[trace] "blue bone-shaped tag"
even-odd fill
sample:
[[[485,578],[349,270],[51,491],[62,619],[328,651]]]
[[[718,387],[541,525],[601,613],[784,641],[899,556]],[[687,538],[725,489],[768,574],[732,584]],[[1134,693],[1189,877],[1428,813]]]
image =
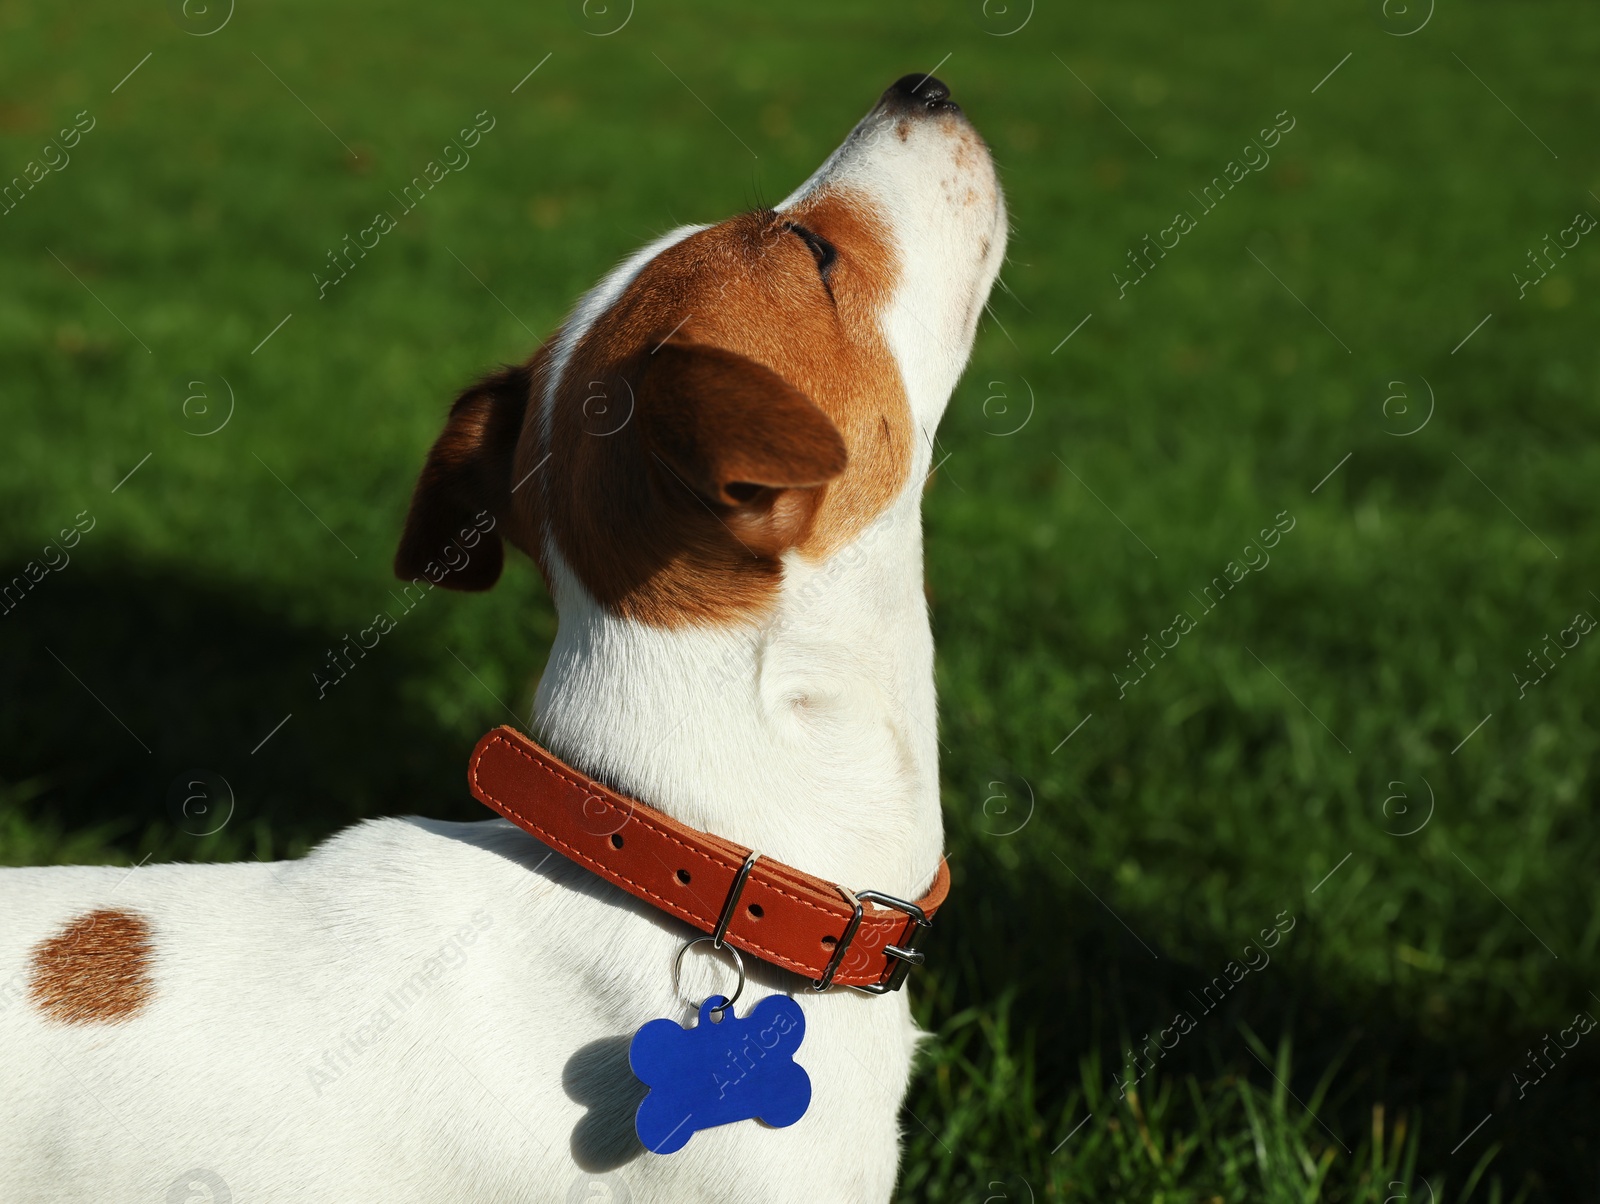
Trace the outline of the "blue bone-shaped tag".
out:
[[[792,1058],[803,1040],[805,1021],[799,1005],[789,996],[773,995],[759,1001],[742,1020],[730,1008],[719,1023],[711,1021],[710,1012],[725,1005],[724,996],[711,996],[700,1006],[697,1024],[686,1028],[666,1018],[649,1021],[634,1034],[628,1054],[633,1073],[650,1089],[636,1112],[635,1129],[643,1145],[654,1153],[667,1154],[683,1148],[695,1131],[754,1117],[773,1127],[786,1127],[802,1118],[812,1097],[809,1076]]]

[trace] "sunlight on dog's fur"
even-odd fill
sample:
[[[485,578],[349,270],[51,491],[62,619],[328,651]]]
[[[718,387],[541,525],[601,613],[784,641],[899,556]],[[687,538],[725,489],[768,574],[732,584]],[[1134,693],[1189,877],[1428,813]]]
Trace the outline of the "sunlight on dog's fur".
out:
[[[492,516],[488,546],[441,585],[488,589],[502,571],[502,537],[537,561],[559,610],[559,630],[538,693],[531,731],[565,761],[683,821],[835,882],[913,900],[929,886],[942,852],[932,642],[923,590],[920,499],[937,429],[1006,249],[1005,208],[988,149],[938,80],[909,75],[891,88],[814,175],[777,207],[666,234],[607,275],[528,363],[490,376],[460,395],[419,477],[395,567],[416,577],[460,529]],[[646,1154],[631,1130],[642,1089],[627,1069],[627,1037],[655,1016],[687,1021],[696,1002],[728,983],[727,966],[698,947],[675,988],[671,965],[690,930],[606,884],[507,823],[379,819],[345,831],[297,862],[0,871],[0,1200],[186,1200],[186,1181],[225,1183],[235,1201],[512,1201],[585,1199],[588,1175],[613,1172],[637,1201],[886,1201],[895,1184],[901,1103],[917,1038],[905,994],[812,993],[804,979],[749,959],[751,997],[793,992],[806,1016],[802,1063],[815,1092],[807,1115],[785,1130],[748,1121],[703,1131],[680,1154]]]

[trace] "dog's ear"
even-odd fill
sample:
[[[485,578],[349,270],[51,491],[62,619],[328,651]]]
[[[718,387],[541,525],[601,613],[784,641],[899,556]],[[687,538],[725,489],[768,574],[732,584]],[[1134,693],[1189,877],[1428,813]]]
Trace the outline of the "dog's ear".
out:
[[[643,442],[669,495],[675,487],[693,493],[714,510],[743,545],[760,556],[776,555],[801,539],[818,503],[818,490],[845,470],[848,453],[838,428],[809,397],[773,371],[737,353],[702,344],[669,341],[647,357],[639,380],[637,401]]]
[[[485,590],[494,585],[502,572],[504,557],[501,532],[509,517],[513,460],[529,397],[532,374],[527,366],[508,367],[468,388],[453,403],[444,429],[430,450],[416,485],[394,563],[395,574],[406,581],[424,577],[438,585],[459,590]],[[484,515],[493,519],[493,526],[484,534]]]

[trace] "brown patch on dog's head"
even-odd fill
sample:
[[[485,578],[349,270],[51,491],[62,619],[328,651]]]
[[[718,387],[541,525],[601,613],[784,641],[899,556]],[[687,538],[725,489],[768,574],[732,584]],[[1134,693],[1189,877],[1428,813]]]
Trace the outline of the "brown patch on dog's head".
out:
[[[147,1004],[153,992],[150,964],[152,949],[150,926],[140,915],[124,910],[99,909],[77,917],[58,934],[39,943],[31,953],[30,1000],[48,1017],[66,1023],[104,1023],[126,1020]]]
[[[787,213],[751,212],[692,235],[657,255],[579,341],[553,400],[547,449],[530,429],[518,449],[519,468],[548,451],[557,470],[544,482],[545,523],[566,564],[597,601],[622,614],[661,626],[727,622],[767,607],[781,577],[781,555],[792,548],[819,558],[863,528],[897,493],[909,470],[912,419],[899,374],[878,321],[895,282],[894,256],[885,226],[859,196],[827,190]],[[635,401],[635,419],[616,433],[598,438],[588,429],[579,403],[596,383]],[[720,466],[721,481],[683,471],[681,432],[693,428],[693,461]],[[738,467],[753,454],[762,464]]]
[[[504,516],[505,534],[543,565],[545,538],[595,601],[618,613],[659,626],[731,622],[769,607],[780,581],[786,551],[821,559],[866,527],[900,491],[910,471],[913,423],[900,373],[880,327],[899,270],[887,225],[861,195],[824,187],[788,211],[747,213],[688,236],[653,257],[573,345],[545,415],[542,352],[518,378],[493,378],[460,398],[419,482],[396,568],[415,576],[424,550],[448,535],[475,505]],[[486,588],[499,573],[498,548],[492,561],[436,582],[462,588]],[[521,432],[512,454],[506,438],[513,422]]]

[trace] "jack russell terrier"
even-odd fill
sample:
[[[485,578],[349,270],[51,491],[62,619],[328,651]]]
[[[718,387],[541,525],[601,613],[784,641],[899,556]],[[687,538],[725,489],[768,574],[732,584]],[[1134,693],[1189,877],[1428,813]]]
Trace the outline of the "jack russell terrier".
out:
[[[988,148],[936,78],[900,79],[802,187],[779,205],[662,236],[608,274],[528,363],[488,376],[458,397],[417,483],[395,565],[401,578],[485,590],[500,576],[503,537],[536,560],[559,611],[559,630],[537,693],[533,727],[546,749],[507,727],[485,736],[469,766],[472,791],[503,817],[472,825],[393,818],[362,822],[295,862],[18,869],[0,875],[0,1200],[162,1202],[887,1201],[897,1178],[899,1114],[919,1036],[900,982],[921,956],[914,939],[945,895],[932,645],[924,591],[919,505],[936,431],[1007,246],[1006,209]]]

